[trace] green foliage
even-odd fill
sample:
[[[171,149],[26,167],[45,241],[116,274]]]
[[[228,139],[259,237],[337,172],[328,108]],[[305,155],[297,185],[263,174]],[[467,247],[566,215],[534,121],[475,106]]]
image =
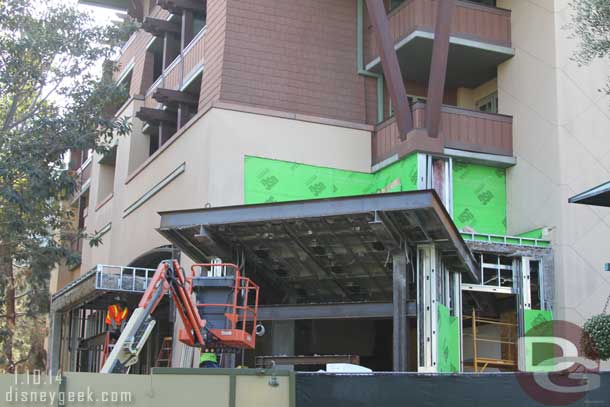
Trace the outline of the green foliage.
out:
[[[579,50],[575,53],[574,58],[579,64],[584,65],[591,63],[594,59],[607,59],[610,55],[610,2],[607,0],[575,0],[570,4],[574,11],[572,22],[569,26],[577,39],[579,40]],[[605,92],[610,94],[610,85],[606,85]]]
[[[19,365],[25,366],[40,354],[40,340],[28,333],[40,331],[40,325],[31,323],[48,311],[48,276],[58,262],[74,260],[77,255],[69,249],[68,240],[80,237],[80,231],[73,229],[73,209],[65,202],[77,188],[74,175],[66,169],[66,152],[71,149],[105,151],[113,138],[129,133],[128,120],[116,120],[106,109],[124,99],[125,90],[112,82],[112,64],[104,63],[106,71],[102,72],[101,63],[116,54],[117,47],[133,29],[129,23],[104,27],[95,27],[91,18],[73,6],[47,0],[0,0],[0,343],[2,351],[1,368],[13,369]]]
[[[581,340],[581,346],[587,357],[594,359],[606,360],[610,359],[610,315],[602,314],[591,317],[583,326],[583,334]]]

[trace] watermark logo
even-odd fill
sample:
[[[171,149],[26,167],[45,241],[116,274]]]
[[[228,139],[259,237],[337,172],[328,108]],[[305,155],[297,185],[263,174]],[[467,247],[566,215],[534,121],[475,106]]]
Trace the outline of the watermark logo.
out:
[[[521,373],[517,375],[517,380],[524,391],[533,399],[539,403],[550,406],[562,406],[571,404],[583,398],[587,393],[600,387],[600,378],[599,374],[600,361],[587,358],[580,347],[580,343],[583,332],[579,326],[566,321],[553,320],[540,323],[528,331],[524,337],[519,338],[518,345],[518,368]]]
[[[98,391],[90,386],[71,389],[64,386],[64,379],[61,374],[50,376],[44,375],[38,370],[21,374],[14,374],[14,380],[8,387],[2,386],[0,390],[3,397],[0,400],[0,406],[29,407],[41,407],[66,406],[83,407],[108,405],[114,407],[133,407],[135,401],[131,391],[124,391],[108,390]]]

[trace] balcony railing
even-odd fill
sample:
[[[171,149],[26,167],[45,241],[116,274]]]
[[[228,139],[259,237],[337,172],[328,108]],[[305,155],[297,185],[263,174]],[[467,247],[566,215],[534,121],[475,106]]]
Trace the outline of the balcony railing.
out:
[[[94,291],[98,291],[102,293],[109,292],[117,292],[140,293],[144,292],[150,283],[156,270],[152,269],[138,267],[116,266],[99,264],[89,271],[68,283],[62,288],[52,295],[52,302],[57,302],[56,306],[59,310],[67,303],[71,303],[74,299],[69,293],[79,287],[81,288],[81,294],[88,296]],[[79,297],[75,293],[74,297]]]
[[[206,28],[203,28],[191,42],[176,58],[146,92],[144,106],[151,108],[156,108],[159,104],[153,97],[154,91],[158,88],[177,90],[188,80],[191,79],[192,75],[197,71],[204,59],[205,43],[205,36]]]
[[[135,292],[144,292],[148,286],[156,270],[145,268],[120,266],[104,265],[100,264],[96,266],[96,280],[95,289],[100,290]]]
[[[74,201],[81,196],[84,191],[88,188],[90,181],[92,170],[92,158],[90,157],[75,171],[76,185],[73,195],[69,199],[70,201]]]
[[[461,37],[466,40],[482,42],[505,47],[511,47],[511,11],[466,1],[457,0],[452,23],[451,35]],[[416,31],[434,32],[436,17],[436,9],[437,3],[429,0],[407,0],[389,14],[389,20],[390,30],[396,44]],[[365,59],[367,63],[373,60],[379,56],[378,43],[376,33],[372,26],[367,26],[365,34]]]
[[[440,136],[445,148],[456,149],[475,152],[508,156],[512,156],[513,152],[512,133],[512,117],[504,115],[481,112],[449,106],[443,106],[441,113]],[[375,164],[397,153],[402,143],[395,119],[391,118],[380,124],[373,138],[373,158]],[[418,103],[413,106],[413,123],[416,130],[425,128],[425,104]]]

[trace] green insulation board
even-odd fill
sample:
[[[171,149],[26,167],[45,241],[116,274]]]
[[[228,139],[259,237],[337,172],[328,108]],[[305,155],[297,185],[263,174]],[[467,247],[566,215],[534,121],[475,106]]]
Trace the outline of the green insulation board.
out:
[[[437,341],[438,351],[438,372],[460,372],[460,342],[459,323],[456,317],[450,315],[450,310],[442,304],[438,304],[438,332]]]
[[[542,310],[530,310],[524,310],[524,313],[525,351],[526,371],[553,371],[553,361],[544,362],[555,357],[553,343],[545,343],[534,338],[544,337],[553,338],[554,336],[552,311]],[[528,339],[531,339],[531,343]]]
[[[454,161],[453,168],[453,191],[454,221],[458,229],[470,232],[489,234],[505,235],[507,230],[506,223],[506,174],[505,169],[485,166],[476,164]]]
[[[372,194],[386,192],[400,192],[417,190],[417,154],[414,154],[373,174],[308,165],[291,162],[249,156],[245,156],[245,203],[250,204],[339,197]]]

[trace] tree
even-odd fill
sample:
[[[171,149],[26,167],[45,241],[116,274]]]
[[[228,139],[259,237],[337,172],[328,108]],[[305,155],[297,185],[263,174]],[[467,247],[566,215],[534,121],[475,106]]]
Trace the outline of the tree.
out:
[[[66,170],[66,152],[71,149],[86,150],[91,148],[103,153],[112,138],[126,134],[130,130],[126,120],[117,120],[105,112],[124,98],[124,91],[113,82],[110,71],[100,72],[100,61],[108,60],[130,32],[126,24],[95,27],[90,17],[73,6],[47,0],[0,0],[0,368],[11,371],[40,363],[40,320],[48,309],[48,277],[53,267],[61,261],[74,261],[77,255],[69,249],[68,240],[78,234],[72,227],[73,212],[64,202],[76,189],[75,176]]]
[[[579,47],[577,52],[575,53],[574,58],[579,64],[584,65],[591,63],[594,59],[607,59],[610,55],[610,1],[606,0],[575,0],[571,5],[574,11],[572,22],[570,26],[575,36],[579,41]],[[610,81],[603,90],[610,95]]]

